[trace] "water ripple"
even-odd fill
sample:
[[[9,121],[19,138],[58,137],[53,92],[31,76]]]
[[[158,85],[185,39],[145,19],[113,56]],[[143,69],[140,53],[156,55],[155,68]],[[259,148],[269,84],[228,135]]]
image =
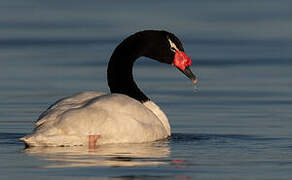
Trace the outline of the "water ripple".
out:
[[[220,140],[227,139],[232,140],[251,141],[271,141],[290,140],[291,142],[292,138],[283,138],[267,137],[255,136],[251,135],[235,134],[197,134],[179,133],[175,133],[171,136],[170,140],[174,142],[174,143],[185,142],[203,141],[206,140]]]
[[[5,133],[0,133],[0,144],[2,145],[21,144],[21,143],[18,139],[26,134],[18,133],[11,133],[3,132]]]

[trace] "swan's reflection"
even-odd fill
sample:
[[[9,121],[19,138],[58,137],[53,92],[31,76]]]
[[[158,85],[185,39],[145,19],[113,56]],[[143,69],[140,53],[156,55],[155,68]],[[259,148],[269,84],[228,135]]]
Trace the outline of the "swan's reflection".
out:
[[[52,168],[63,167],[78,167],[101,166],[152,166],[157,165],[166,164],[165,158],[169,157],[170,151],[169,146],[167,141],[159,141],[154,143],[132,144],[115,144],[103,145],[98,147],[94,149],[88,149],[88,147],[79,146],[77,147],[34,147],[23,150],[27,153],[38,157],[49,162],[49,164],[44,167]]]

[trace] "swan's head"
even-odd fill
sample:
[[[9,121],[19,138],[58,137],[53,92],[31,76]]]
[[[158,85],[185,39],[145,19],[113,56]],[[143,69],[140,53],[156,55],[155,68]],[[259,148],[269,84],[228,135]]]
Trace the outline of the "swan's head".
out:
[[[190,69],[190,67],[192,63],[192,61],[184,51],[183,45],[182,44],[180,40],[173,34],[166,31],[142,31],[142,33],[145,33],[144,36],[147,39],[144,39],[146,46],[147,44],[147,49],[144,53],[144,56],[155,59],[163,63],[171,64],[172,65],[182,72],[195,84],[197,83],[197,79]]]

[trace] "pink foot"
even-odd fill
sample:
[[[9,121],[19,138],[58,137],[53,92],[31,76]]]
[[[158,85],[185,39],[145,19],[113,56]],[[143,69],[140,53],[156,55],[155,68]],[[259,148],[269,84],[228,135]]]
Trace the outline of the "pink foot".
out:
[[[99,135],[89,135],[89,144],[88,142],[89,146],[89,149],[95,149],[96,148],[96,144],[97,140],[102,136]]]

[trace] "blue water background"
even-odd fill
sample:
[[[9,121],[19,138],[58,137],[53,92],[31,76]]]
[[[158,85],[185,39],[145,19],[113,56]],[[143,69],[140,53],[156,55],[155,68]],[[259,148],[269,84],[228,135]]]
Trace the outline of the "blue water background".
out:
[[[153,1],[64,1],[2,0],[0,7],[0,165],[0,179],[79,179],[241,179],[292,179],[292,13],[292,2],[288,0],[242,0]],[[193,61],[192,71],[199,77],[199,90],[195,92],[192,83],[172,67],[142,58],[135,65],[135,79],[143,91],[165,111],[171,123],[173,135],[167,140],[136,145],[108,145],[91,152],[82,148],[35,148],[26,150],[18,138],[30,132],[39,114],[58,99],[82,91],[109,91],[106,82],[106,71],[107,63],[115,46],[125,37],[137,31],[146,29],[164,29],[174,33],[182,40],[186,51]]]

